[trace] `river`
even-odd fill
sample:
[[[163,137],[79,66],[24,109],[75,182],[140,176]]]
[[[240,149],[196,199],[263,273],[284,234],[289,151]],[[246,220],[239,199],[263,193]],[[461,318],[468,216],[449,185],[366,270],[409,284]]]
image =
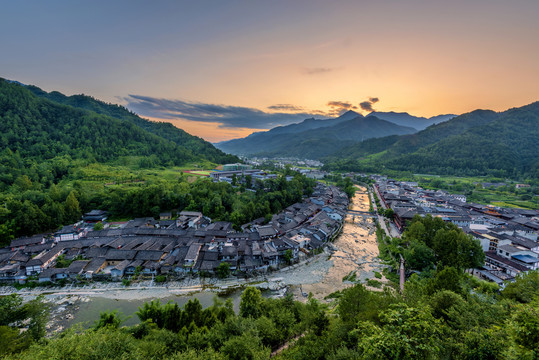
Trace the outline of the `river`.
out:
[[[353,285],[351,281],[343,281],[343,278],[352,272],[356,272],[356,280],[363,281],[370,278],[374,278],[374,271],[381,271],[382,267],[378,260],[378,249],[375,231],[375,224],[372,219],[365,219],[361,216],[347,215],[343,228],[342,234],[335,240],[334,245],[336,250],[327,262],[331,264],[321,279],[318,282],[302,284],[299,288],[300,291],[295,293],[312,293],[315,298],[322,299],[331,293]],[[370,206],[368,195],[366,188],[357,186],[356,193],[350,204],[350,210],[368,211]]]

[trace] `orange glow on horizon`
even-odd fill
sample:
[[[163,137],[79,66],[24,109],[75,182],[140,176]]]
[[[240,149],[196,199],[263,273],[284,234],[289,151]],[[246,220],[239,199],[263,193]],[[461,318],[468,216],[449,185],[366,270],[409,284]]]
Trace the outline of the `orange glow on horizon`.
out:
[[[265,131],[269,129],[230,128],[226,128],[218,127],[222,124],[215,122],[200,122],[181,119],[168,119],[148,118],[149,120],[159,122],[168,122],[192,135],[200,137],[205,140],[213,143],[232,139],[245,137],[256,131]]]

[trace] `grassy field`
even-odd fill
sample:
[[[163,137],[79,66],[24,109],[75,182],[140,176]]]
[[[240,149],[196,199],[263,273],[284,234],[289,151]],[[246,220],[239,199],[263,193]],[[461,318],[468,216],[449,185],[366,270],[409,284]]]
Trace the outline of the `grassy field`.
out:
[[[75,186],[75,184],[84,185],[84,187],[98,191],[104,188],[139,186],[149,181],[176,181],[181,177],[193,178],[191,182],[203,176],[208,176],[211,170],[192,170],[197,168],[197,164],[190,164],[180,167],[164,167],[149,169],[141,169],[131,164],[118,165],[114,164],[99,164],[95,163],[87,166],[78,168],[71,174],[61,181],[62,184]],[[188,174],[183,172],[191,170],[194,172]],[[213,168],[210,163],[207,168]]]
[[[186,170],[183,172],[188,173],[194,175],[204,176],[208,176],[214,171],[210,170]]]

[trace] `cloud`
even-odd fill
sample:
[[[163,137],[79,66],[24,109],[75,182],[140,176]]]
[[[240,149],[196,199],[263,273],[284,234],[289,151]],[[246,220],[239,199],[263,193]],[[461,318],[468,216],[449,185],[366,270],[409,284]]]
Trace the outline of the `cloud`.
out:
[[[330,72],[335,70],[335,68],[321,67],[316,67],[314,68],[304,68],[303,71],[306,74],[310,75],[314,75],[326,73]]]
[[[304,108],[302,107],[290,104],[275,104],[277,105],[268,106],[267,108],[271,110],[290,111],[304,111]]]
[[[369,101],[364,101],[359,104],[361,108],[362,109],[366,111],[374,111],[372,107],[372,103]]]
[[[193,121],[219,123],[221,128],[238,128],[269,129],[278,126],[291,124],[300,122],[315,115],[320,115],[316,112],[296,112],[302,110],[301,108],[290,104],[278,104],[268,108],[272,110],[281,110],[277,112],[267,112],[253,108],[202,103],[180,100],[165,99],[139,95],[130,95],[124,99],[127,103],[127,107],[131,110],[142,116],[166,120],[182,119]]]
[[[380,98],[376,97],[370,97],[369,100],[362,102],[359,104],[362,110],[373,112],[374,110],[372,106],[373,104],[378,102]]]
[[[349,110],[353,110],[358,108],[351,103],[346,101],[329,101],[326,105],[330,107],[329,113],[328,114],[332,116],[337,116]]]

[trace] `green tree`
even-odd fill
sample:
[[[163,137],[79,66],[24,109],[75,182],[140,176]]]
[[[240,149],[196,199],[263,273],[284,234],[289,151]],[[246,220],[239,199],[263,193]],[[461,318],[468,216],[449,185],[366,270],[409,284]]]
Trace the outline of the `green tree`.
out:
[[[28,176],[27,175],[23,175],[21,176],[20,176],[15,180],[14,185],[15,186],[19,189],[17,190],[21,192],[28,190],[32,188],[32,183]]]
[[[425,270],[434,266],[435,260],[435,255],[434,251],[427,246],[427,245],[420,241],[413,240],[405,250],[404,249],[403,255],[405,260],[408,267],[412,269],[421,271]]]
[[[389,359],[422,359],[436,358],[439,352],[440,336],[440,323],[425,309],[411,308],[403,304],[395,304],[381,314],[381,327],[375,325],[369,322],[360,323],[359,329],[357,331],[359,340],[358,347],[364,358]]]
[[[160,300],[153,300],[149,303],[144,303],[143,306],[138,308],[136,314],[140,321],[143,322],[150,320],[160,328],[162,328],[165,321],[163,313],[163,309],[161,305]]]
[[[72,190],[67,197],[64,206],[66,219],[70,222],[75,222],[79,220],[80,220],[81,215],[81,211],[79,205],[79,201],[77,200],[76,191]]]
[[[224,344],[221,349],[222,354],[231,360],[257,360],[268,359],[271,351],[271,348],[264,348],[261,344],[259,338],[249,334],[244,334],[244,335],[232,338],[226,342]]]
[[[436,254],[437,259],[445,266],[452,266],[461,269],[480,267],[483,263],[485,255],[479,241],[466,234],[460,229],[453,229],[449,230],[439,229],[436,234],[433,241],[433,248]]]
[[[539,270],[534,271],[530,271],[526,274],[521,273],[516,276],[515,281],[511,282],[507,284],[502,292],[502,296],[511,299],[515,300],[522,303],[530,303],[535,299],[539,298]]]
[[[97,330],[103,328],[118,329],[123,321],[126,319],[122,319],[122,315],[116,310],[112,311],[108,311],[102,312],[101,311],[99,320],[95,322],[93,329]]]
[[[217,266],[216,271],[218,277],[222,279],[223,279],[229,276],[230,274],[230,266],[228,262],[223,261]]]
[[[247,188],[251,188],[252,186],[252,176],[250,175],[246,175],[245,178],[245,187]]]
[[[535,299],[532,303],[519,305],[517,309],[513,314],[509,324],[511,337],[513,344],[512,352],[520,359],[535,359],[539,358],[539,301]]]
[[[6,355],[19,352],[29,347],[32,341],[30,337],[21,335],[19,330],[5,325],[0,325],[0,356]]]
[[[437,291],[444,290],[448,290],[455,293],[459,294],[463,293],[462,279],[462,275],[456,268],[450,267],[444,267],[446,268],[440,269],[436,272],[436,276],[432,279],[430,279],[427,287],[428,291],[432,294]]]
[[[385,210],[384,215],[386,217],[392,220],[394,217],[394,210],[390,208],[389,208]]]
[[[291,249],[287,249],[284,253],[283,257],[286,262],[286,263],[290,265],[292,262],[293,257],[293,253]]]
[[[252,287],[247,287],[242,294],[240,304],[240,316],[245,317],[250,317],[257,318],[261,315],[262,307],[262,298],[260,290],[256,288]]]

